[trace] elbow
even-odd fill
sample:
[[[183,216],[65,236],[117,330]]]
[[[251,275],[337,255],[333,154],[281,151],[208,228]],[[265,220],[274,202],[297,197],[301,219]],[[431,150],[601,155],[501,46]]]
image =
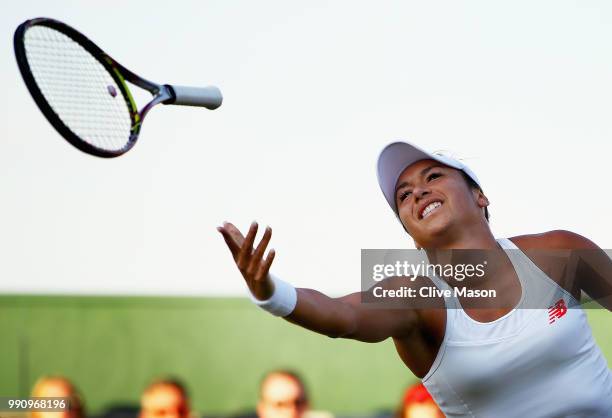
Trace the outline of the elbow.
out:
[[[327,322],[329,325],[324,333],[328,337],[336,339],[341,338],[350,339],[354,339],[358,329],[358,324],[357,317],[353,309],[348,305],[343,305],[342,308],[334,312]]]
[[[325,333],[328,337],[336,339],[341,338],[354,340],[369,343],[374,343],[381,342],[387,339],[389,336],[379,332],[364,332],[360,327],[357,321],[350,321],[344,325],[329,329]]]

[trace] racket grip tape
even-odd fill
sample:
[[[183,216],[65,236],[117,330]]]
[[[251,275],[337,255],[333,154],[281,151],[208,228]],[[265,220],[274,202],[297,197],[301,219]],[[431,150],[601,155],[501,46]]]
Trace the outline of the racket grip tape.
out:
[[[220,90],[216,86],[198,87],[193,87],[169,85],[164,85],[171,93],[172,98],[164,102],[166,104],[205,107],[211,110],[218,108],[222,104],[223,98]]]

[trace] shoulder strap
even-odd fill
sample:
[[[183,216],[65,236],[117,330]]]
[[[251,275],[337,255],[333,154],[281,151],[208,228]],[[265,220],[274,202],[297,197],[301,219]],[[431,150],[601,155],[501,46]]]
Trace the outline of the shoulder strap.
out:
[[[504,249],[507,249],[520,250],[512,241],[507,238],[498,238],[496,240],[500,246]]]

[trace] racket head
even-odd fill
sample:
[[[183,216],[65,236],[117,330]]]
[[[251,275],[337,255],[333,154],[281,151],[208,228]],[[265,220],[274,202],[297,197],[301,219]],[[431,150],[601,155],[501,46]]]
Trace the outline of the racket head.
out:
[[[120,69],[120,65],[80,32],[57,20],[46,18],[37,18],[23,22],[16,30],[14,36],[14,48],[19,69],[27,87],[34,100],[51,125],[71,144],[82,151],[99,157],[110,158],[119,156],[130,150],[136,142],[141,127],[142,119]]]

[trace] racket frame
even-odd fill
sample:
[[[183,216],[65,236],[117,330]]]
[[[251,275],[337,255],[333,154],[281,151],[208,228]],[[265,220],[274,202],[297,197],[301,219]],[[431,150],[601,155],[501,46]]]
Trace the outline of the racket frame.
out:
[[[174,104],[206,107],[210,109],[214,109],[220,106],[222,101],[221,93],[216,87],[196,88],[166,85],[158,84],[140,77],[119,63],[106,53],[80,32],[62,22],[48,18],[41,17],[28,20],[19,25],[14,34],[14,48],[19,69],[27,87],[34,100],[51,125],[71,144],[82,151],[99,157],[108,158],[116,157],[129,151],[135,144],[138,138],[144,117],[156,104]],[[126,144],[123,148],[116,150],[110,150],[97,147],[83,140],[70,129],[53,109],[38,86],[33,75],[28,62],[25,47],[24,39],[26,31],[33,26],[43,26],[56,30],[72,39],[94,57],[107,71],[119,88],[128,108],[131,122],[130,134]],[[127,85],[126,81],[148,91],[153,95],[153,99],[139,110]],[[192,91],[199,94],[192,95]]]

